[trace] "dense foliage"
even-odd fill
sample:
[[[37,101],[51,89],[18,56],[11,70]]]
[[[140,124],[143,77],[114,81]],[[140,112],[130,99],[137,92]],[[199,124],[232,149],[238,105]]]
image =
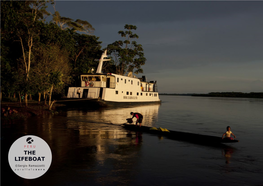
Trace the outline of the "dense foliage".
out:
[[[1,98],[12,98],[21,100],[23,97],[27,106],[28,97],[36,96],[40,102],[44,97],[45,103],[48,95],[49,101],[49,106],[52,106],[51,96],[54,92],[57,95],[64,95],[65,87],[70,85],[77,86],[79,79],[79,75],[85,73],[91,73],[93,68],[95,70],[99,62],[94,59],[99,59],[102,53],[99,37],[92,35],[94,29],[88,21],[78,19],[74,21],[71,18],[63,17],[55,10],[55,6],[53,6],[55,11],[53,15],[46,11],[48,5],[55,5],[53,0],[35,1],[25,1],[1,1]],[[114,53],[117,57],[115,61],[108,62],[104,68],[104,72],[113,72],[121,74],[135,70],[135,74],[142,72],[141,67],[145,62],[142,46],[131,40],[139,37],[130,30],[135,30],[137,26],[129,25],[125,25],[126,32],[120,31],[121,37],[126,37],[126,41],[117,41],[107,47],[110,53]],[[47,23],[46,18],[52,15],[51,21]]]
[[[50,102],[53,90],[56,94],[64,93],[64,87],[70,84],[74,83],[74,79],[81,73],[86,73],[90,72],[91,68],[95,68],[98,64],[93,60],[99,58],[102,53],[99,38],[90,34],[94,29],[87,21],[77,20],[75,21],[71,20],[61,26],[61,24],[65,18],[61,17],[57,11],[54,13],[52,22],[46,22],[45,19],[49,14],[46,10],[48,4],[53,2],[47,1],[2,1],[1,4],[1,83],[1,95],[4,97],[25,97],[26,104],[28,95],[49,95]]]

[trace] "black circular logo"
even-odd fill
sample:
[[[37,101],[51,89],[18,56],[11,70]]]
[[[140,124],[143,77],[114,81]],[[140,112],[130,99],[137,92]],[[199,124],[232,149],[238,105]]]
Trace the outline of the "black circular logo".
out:
[[[34,140],[30,137],[29,136],[26,140],[28,144],[34,143],[33,142]]]

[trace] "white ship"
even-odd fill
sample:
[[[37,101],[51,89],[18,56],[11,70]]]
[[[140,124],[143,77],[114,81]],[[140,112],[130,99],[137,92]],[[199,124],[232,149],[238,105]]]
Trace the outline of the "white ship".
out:
[[[107,50],[105,50],[100,59],[98,67],[96,73],[90,74],[83,74],[79,77],[81,82],[80,87],[69,87],[67,95],[67,98],[74,98],[74,100],[78,99],[83,100],[97,100],[101,102],[127,103],[141,103],[160,102],[159,96],[157,88],[157,81],[151,81],[147,82],[145,76],[138,78],[134,76],[130,73],[126,76],[110,73],[102,73],[102,66],[104,61],[108,61],[111,59],[107,59]]]

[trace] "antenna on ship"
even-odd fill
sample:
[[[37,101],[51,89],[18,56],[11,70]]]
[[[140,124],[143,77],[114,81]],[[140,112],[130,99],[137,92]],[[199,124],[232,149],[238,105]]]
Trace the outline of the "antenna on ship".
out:
[[[102,70],[103,62],[105,61],[109,61],[112,59],[103,59],[108,57],[107,54],[107,50],[105,50],[102,54],[100,60],[99,58],[99,63],[96,73],[103,73],[101,72]]]

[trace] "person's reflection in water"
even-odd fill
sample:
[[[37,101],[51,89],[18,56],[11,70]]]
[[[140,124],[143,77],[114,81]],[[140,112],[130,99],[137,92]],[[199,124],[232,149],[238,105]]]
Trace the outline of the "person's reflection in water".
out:
[[[136,132],[136,139],[135,144],[138,145],[142,142],[142,132]]]
[[[223,154],[225,158],[226,162],[224,163],[229,164],[230,162],[230,160],[234,151],[234,149],[232,148],[224,148],[222,151]]]
[[[134,145],[137,146],[141,144],[142,140],[142,132],[138,132],[138,130],[135,134],[135,138],[131,136],[133,136],[133,135],[130,131],[127,135],[127,137],[130,137],[131,139],[131,145],[134,146]]]

